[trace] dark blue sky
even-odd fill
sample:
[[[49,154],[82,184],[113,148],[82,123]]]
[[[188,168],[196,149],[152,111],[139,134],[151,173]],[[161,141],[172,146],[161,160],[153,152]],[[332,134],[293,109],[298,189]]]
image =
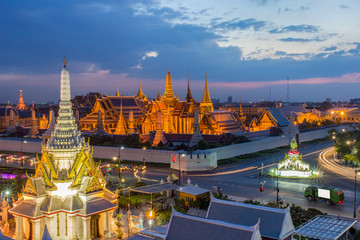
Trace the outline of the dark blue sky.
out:
[[[71,76],[72,94],[85,94],[90,91],[101,91],[113,95],[117,86],[122,94],[135,94],[141,81],[145,94],[153,98],[159,89],[164,92],[166,71],[169,67],[172,74],[175,93],[181,98],[185,97],[188,70],[194,97],[201,100],[205,77],[207,71],[211,97],[224,100],[231,94],[236,101],[240,96],[244,101],[275,100],[286,100],[286,77],[290,76],[290,96],[292,101],[321,101],[328,97],[337,100],[359,97],[360,77],[359,63],[360,57],[359,27],[360,21],[359,12],[360,4],[356,1],[328,1],[322,0],[297,3],[281,0],[245,0],[237,2],[225,1],[220,5],[215,1],[134,1],[22,1],[2,0],[0,6],[0,102],[17,102],[19,89],[23,90],[25,103],[57,101],[59,97],[59,81],[63,55],[67,56]]]

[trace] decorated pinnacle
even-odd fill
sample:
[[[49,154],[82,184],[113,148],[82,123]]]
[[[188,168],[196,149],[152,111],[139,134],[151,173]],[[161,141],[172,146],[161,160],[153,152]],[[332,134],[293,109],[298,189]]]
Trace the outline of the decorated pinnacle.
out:
[[[297,149],[297,143],[295,139],[296,138],[293,138],[290,144],[291,149],[293,150]]]

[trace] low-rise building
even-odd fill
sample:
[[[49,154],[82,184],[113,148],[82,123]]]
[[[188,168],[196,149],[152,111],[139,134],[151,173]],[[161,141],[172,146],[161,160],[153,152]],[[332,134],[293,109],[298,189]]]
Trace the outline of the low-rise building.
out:
[[[210,191],[206,189],[190,184],[185,186],[184,186],[177,189],[176,190],[179,194],[179,199],[185,201],[185,206],[190,206],[190,202],[195,202],[200,199],[205,197]]]

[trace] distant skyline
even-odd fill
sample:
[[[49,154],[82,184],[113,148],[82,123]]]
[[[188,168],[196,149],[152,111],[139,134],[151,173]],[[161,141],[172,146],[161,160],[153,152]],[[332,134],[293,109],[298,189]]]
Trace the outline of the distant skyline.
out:
[[[244,101],[279,100],[286,101],[286,77],[290,77],[290,101],[324,101],[326,97],[338,102],[360,97],[360,2],[356,0],[318,0],[299,1],[277,0],[227,0],[223,1],[187,0],[178,1],[162,0],[155,1],[137,0],[73,1],[67,0],[56,2],[3,0],[0,5],[0,103],[16,103],[22,88],[25,103],[59,101],[60,74],[63,57],[67,56],[72,88],[72,97],[92,91],[99,91],[114,96],[117,85],[122,96],[136,94],[140,81],[144,92],[149,97],[155,97],[159,89],[164,93],[166,72],[169,68],[173,78],[174,93],[182,99],[186,96],[187,78],[189,72],[191,89],[195,99],[201,102],[206,71],[208,75],[210,96],[226,102],[228,95],[238,102],[240,97]]]

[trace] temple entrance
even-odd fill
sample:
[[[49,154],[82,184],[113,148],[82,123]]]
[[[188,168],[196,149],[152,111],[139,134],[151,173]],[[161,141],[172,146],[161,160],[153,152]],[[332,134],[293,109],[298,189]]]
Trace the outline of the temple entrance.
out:
[[[94,215],[96,216],[91,216],[90,222],[91,236],[95,238],[98,237],[100,237],[99,226],[99,221],[100,215]]]

